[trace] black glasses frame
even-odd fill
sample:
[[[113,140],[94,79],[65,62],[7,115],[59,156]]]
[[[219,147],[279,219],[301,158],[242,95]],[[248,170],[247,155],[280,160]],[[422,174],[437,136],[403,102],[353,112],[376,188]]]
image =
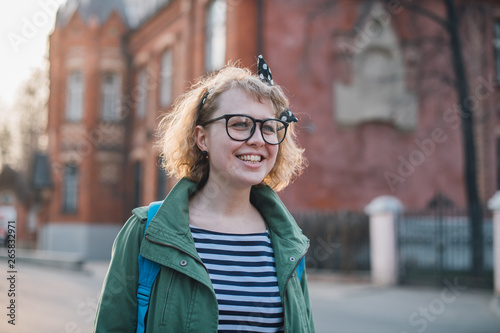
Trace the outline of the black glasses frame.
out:
[[[237,141],[246,141],[250,139],[254,135],[257,122],[261,124],[261,136],[265,142],[271,145],[278,145],[283,142],[286,136],[289,123],[283,121],[279,119],[272,118],[262,119],[256,119],[248,115],[244,114],[226,114],[219,117],[209,120],[200,126],[205,126],[222,119],[226,119],[226,133],[232,140]],[[231,136],[229,132],[228,125],[230,119],[236,116],[240,116],[246,117],[252,120],[253,124],[251,129],[250,134],[247,139],[236,139]],[[277,143],[271,143],[266,140],[262,131],[262,125],[267,121],[277,121],[281,123],[284,127],[284,134],[281,140]]]

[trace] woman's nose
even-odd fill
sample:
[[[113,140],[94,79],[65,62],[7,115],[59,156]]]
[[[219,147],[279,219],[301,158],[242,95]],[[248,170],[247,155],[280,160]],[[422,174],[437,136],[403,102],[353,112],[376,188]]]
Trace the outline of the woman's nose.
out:
[[[264,141],[261,129],[262,124],[256,123],[254,132],[251,136],[246,142],[248,143],[246,144],[261,146],[265,145],[265,141]]]

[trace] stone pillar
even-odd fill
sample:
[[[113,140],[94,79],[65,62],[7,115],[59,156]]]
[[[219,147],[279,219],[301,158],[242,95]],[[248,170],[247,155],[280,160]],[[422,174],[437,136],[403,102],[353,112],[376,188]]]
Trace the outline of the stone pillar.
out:
[[[397,284],[398,280],[398,258],[396,236],[396,228],[395,224],[397,215],[403,211],[403,205],[397,198],[390,196],[381,196],[374,199],[365,207],[365,211],[370,217],[370,240],[371,262],[371,275],[372,283],[382,286],[388,286]]]
[[[500,190],[488,201],[488,208],[493,211],[493,260],[494,282],[494,291],[496,296],[500,298]]]

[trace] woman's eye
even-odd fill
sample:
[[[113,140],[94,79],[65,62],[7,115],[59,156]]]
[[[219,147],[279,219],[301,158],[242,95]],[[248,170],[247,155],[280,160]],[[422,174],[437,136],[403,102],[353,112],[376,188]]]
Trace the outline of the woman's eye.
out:
[[[273,134],[277,132],[276,131],[274,127],[273,126],[265,125],[264,127],[263,125],[262,131],[269,134]]]
[[[237,121],[239,122],[233,122],[235,123],[231,124],[231,127],[237,129],[247,129],[252,127],[252,124],[250,122],[242,121]]]

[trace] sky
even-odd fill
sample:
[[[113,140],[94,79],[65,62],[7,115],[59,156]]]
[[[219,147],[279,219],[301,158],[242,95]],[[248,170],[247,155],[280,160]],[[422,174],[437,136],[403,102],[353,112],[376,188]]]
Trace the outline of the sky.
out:
[[[56,6],[66,3],[66,0],[23,0],[19,1],[0,1],[0,103],[6,105],[12,105],[15,101],[17,92],[21,84],[29,78],[31,71],[35,68],[44,66],[44,58],[47,54],[48,37],[54,27],[56,11]]]

